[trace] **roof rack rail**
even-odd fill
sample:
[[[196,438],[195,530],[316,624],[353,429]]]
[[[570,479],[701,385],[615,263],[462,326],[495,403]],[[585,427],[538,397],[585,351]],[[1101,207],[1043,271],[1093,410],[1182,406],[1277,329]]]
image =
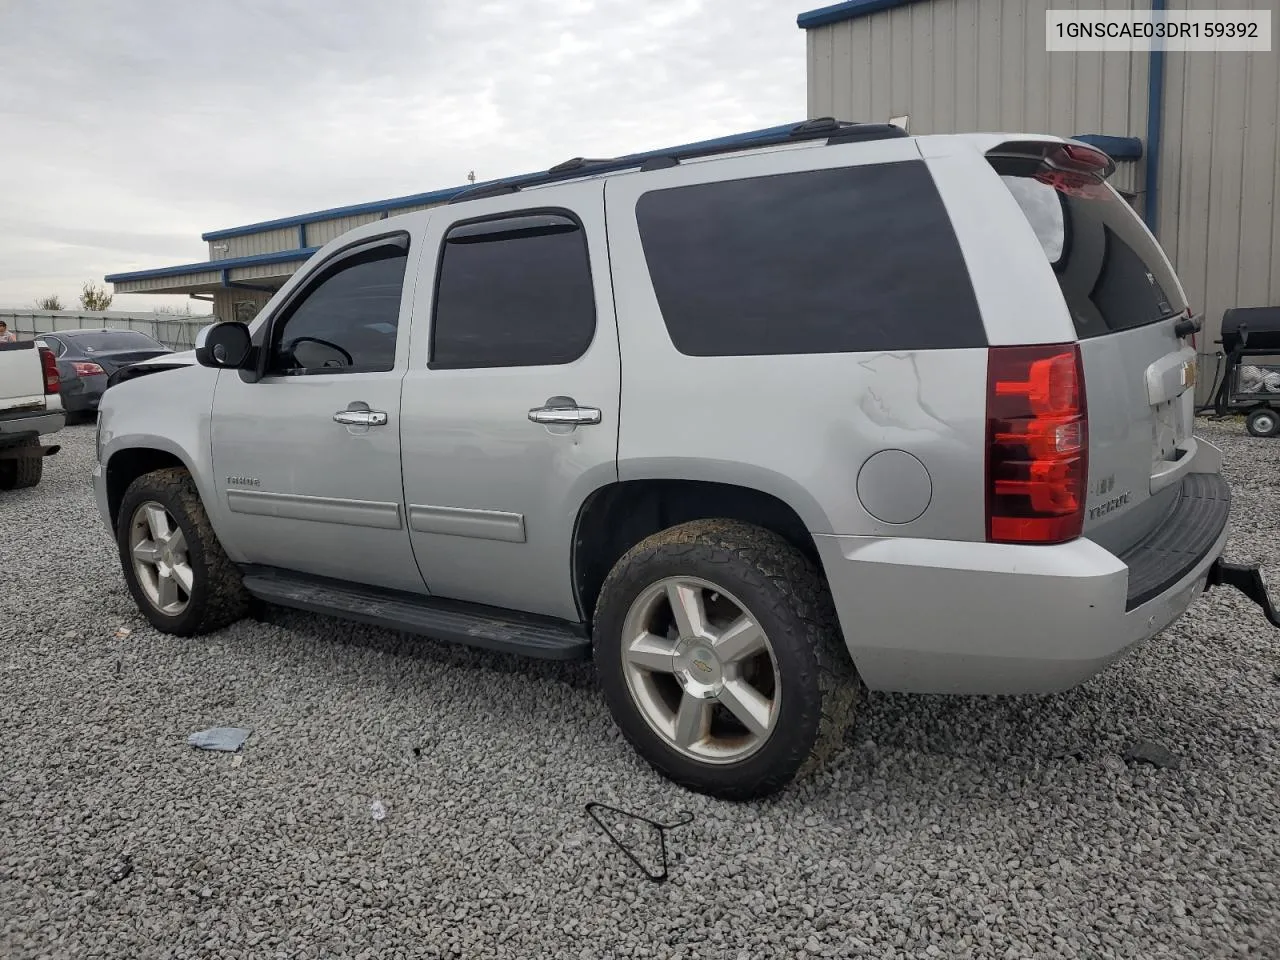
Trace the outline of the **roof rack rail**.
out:
[[[632,169],[651,170],[674,166],[685,160],[796,142],[823,139],[832,144],[901,137],[909,135],[902,128],[889,124],[861,123],[825,117],[807,120],[802,123],[696,143],[684,147],[656,150],[610,159],[573,158],[541,172],[480,184],[462,191],[449,200],[450,204],[514,192],[521,189],[590,176]]]

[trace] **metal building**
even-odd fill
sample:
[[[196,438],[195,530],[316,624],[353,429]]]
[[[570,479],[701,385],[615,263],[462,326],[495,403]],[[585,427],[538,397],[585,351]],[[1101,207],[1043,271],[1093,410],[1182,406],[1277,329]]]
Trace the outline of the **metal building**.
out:
[[[1214,354],[1222,312],[1231,306],[1280,306],[1280,55],[1269,53],[1163,52],[1145,53],[1045,52],[1045,16],[1050,0],[851,0],[801,14],[797,24],[807,32],[808,115],[883,122],[902,117],[912,134],[984,131],[1038,132],[1071,137],[1126,138],[1094,141],[1118,161],[1114,184],[1132,197],[1173,261],[1193,304],[1205,311],[1206,331],[1199,339],[1201,353]],[[1104,0],[1082,4],[1053,0],[1054,9],[1273,9],[1277,0]]]
[[[210,245],[208,261],[106,275],[116,293],[186,294],[211,302],[217,318],[248,321],[306,260],[324,244],[355,227],[384,218],[444,204],[466,190],[502,184],[520,177],[510,177],[415,195],[336,208],[203,233],[202,239]],[[766,135],[784,134],[796,124],[792,123],[628,156],[640,158],[744,141]]]

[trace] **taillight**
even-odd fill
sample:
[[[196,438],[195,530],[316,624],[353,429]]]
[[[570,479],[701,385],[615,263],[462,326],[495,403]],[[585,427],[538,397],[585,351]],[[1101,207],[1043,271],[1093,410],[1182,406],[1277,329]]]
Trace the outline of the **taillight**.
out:
[[[60,392],[60,377],[55,356],[51,350],[43,346],[38,348],[42,364],[44,381],[44,394],[54,394]]]
[[[1073,344],[1040,346],[994,347],[989,349],[987,407],[987,538],[994,543],[1054,544],[1076,539],[1082,532],[1086,500],[1088,438],[1084,380],[1079,348]]]
[[[76,361],[71,364],[77,375],[81,377],[86,377],[104,374],[104,369],[98,364],[94,362],[82,362]]]

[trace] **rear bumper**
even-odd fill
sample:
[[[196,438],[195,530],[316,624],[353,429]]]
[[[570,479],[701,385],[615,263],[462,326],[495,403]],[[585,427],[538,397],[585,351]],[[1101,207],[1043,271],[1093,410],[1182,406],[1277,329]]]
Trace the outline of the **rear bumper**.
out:
[[[1203,588],[1226,543],[1230,493],[1218,474],[1192,474],[1184,479],[1179,502],[1156,530],[1122,559],[1087,539],[1050,547],[910,539],[816,536],[848,648],[865,683],[872,689],[927,693],[1006,694],[1041,693],[1066,689],[1082,682],[1180,617]]]
[[[65,424],[65,412],[59,407],[51,410],[33,411],[13,411],[0,414],[0,437],[9,437],[36,435],[45,435],[58,432]]]

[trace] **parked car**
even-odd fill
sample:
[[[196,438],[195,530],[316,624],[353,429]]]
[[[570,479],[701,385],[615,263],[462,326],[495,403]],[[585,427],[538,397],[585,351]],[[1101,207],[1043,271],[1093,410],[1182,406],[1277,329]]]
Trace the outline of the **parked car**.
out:
[[[35,487],[42,478],[44,457],[58,453],[60,445],[42,443],[42,437],[58,432],[64,424],[65,417],[60,401],[60,377],[52,352],[32,341],[0,342],[0,490]]]
[[[226,321],[201,332],[194,366],[120,383],[103,398],[95,490],[137,606],[161,630],[184,636],[218,629],[242,616],[253,598],[493,649],[547,658],[594,657],[604,696],[621,731],[657,770],[683,785],[728,799],[766,795],[819,764],[840,745],[860,688],[931,693],[1020,694],[1068,689],[1167,627],[1211,584],[1240,586],[1276,620],[1256,569],[1222,564],[1230,500],[1216,448],[1192,434],[1196,320],[1167,256],[1107,181],[1112,161],[1092,147],[1043,135],[908,136],[897,127],[804,123],[788,136],[682,155],[574,162],[427,210],[363,225],[328,243],[277,292],[251,326]]]
[[[74,421],[93,416],[106,389],[109,376],[120,369],[134,363],[172,353],[168,347],[138,331],[123,329],[67,330],[42,335],[38,338],[54,352],[62,382],[62,401],[69,419]]]
[[[168,353],[119,368],[108,377],[107,384],[108,389],[120,383],[143,376],[168,370],[184,368],[195,363],[195,350]]]

